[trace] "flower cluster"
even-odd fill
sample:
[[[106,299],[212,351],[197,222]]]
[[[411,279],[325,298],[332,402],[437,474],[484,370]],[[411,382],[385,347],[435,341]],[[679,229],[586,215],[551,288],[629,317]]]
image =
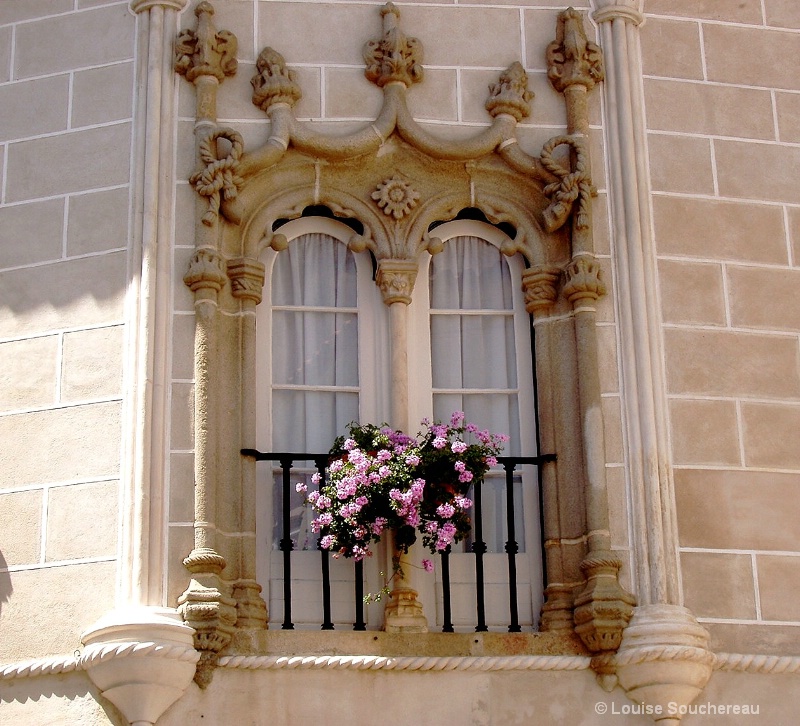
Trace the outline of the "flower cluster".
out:
[[[413,438],[385,426],[349,424],[349,436],[341,437],[334,443],[325,481],[317,474],[312,479],[320,488],[307,494],[307,500],[317,513],[311,528],[321,534],[320,547],[359,560],[372,554],[369,545],[380,540],[382,533],[388,529],[395,531],[395,545],[405,552],[416,539],[417,531],[422,534],[423,543],[433,552],[441,551],[464,538],[470,531],[469,509],[473,505],[467,494],[470,487],[482,479],[488,469],[496,464],[496,457],[508,437],[489,433],[464,422],[464,414],[456,411],[447,425],[422,421],[427,430]]]

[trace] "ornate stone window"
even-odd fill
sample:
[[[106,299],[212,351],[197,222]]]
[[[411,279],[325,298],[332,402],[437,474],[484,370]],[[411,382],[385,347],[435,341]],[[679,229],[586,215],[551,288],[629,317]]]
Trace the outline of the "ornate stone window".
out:
[[[261,430],[275,433],[277,423],[256,395],[259,349],[264,342],[261,306],[265,279],[304,234],[328,234],[347,278],[349,264],[357,281],[371,255],[391,352],[385,368],[389,423],[411,430],[422,407],[410,393],[409,357],[417,344],[415,308],[432,290],[420,281],[444,248],[456,249],[462,238],[482,238],[490,254],[507,256],[519,280],[511,293],[533,318],[540,407],[539,436],[543,450],[559,456],[541,470],[546,580],[539,630],[552,632],[564,652],[575,652],[578,634],[588,652],[601,654],[615,651],[634,602],[618,583],[619,559],[610,551],[594,305],[605,289],[593,251],[591,216],[592,193],[586,95],[603,75],[599,48],[585,38],[581,15],[570,9],[560,16],[555,40],[547,49],[552,84],[566,97],[568,132],[547,142],[537,157],[522,150],[515,136],[515,125],[532,112],[524,67],[513,63],[491,86],[486,109],[493,123],[470,140],[452,141],[436,138],[415,123],[405,101],[413,86],[423,80],[422,43],[401,31],[399,11],[390,3],[381,9],[383,34],[365,46],[366,78],[384,91],[383,109],[372,123],[348,136],[328,137],[295,119],[292,108],[303,93],[280,53],[267,47],[259,56],[252,100],[269,117],[270,139],[259,149],[245,150],[240,134],[216,124],[216,88],[235,68],[233,36],[215,30],[207,2],[197,7],[198,26],[180,36],[178,68],[196,86],[198,169],[191,180],[199,194],[196,251],[184,281],[195,293],[195,546],[184,562],[193,577],[180,601],[184,617],[196,630],[196,645],[202,653],[197,682],[206,683],[219,651],[250,652],[263,648],[267,618],[257,574],[256,540],[265,535],[256,515],[257,463],[239,452],[256,447]],[[386,610],[386,630],[424,629],[414,590],[407,582]],[[477,209],[487,221],[513,233],[454,231],[460,212]],[[446,409],[453,397],[469,398],[464,386],[431,380],[432,411],[437,414],[437,394]],[[323,205],[338,219],[325,229],[304,228],[304,209]],[[276,301],[270,275],[270,343],[275,346],[276,313],[297,313],[294,303]],[[312,311],[329,316],[361,314],[361,303],[343,305],[341,313],[326,301]],[[519,430],[533,432],[533,421],[521,407]],[[298,383],[273,384],[272,397]],[[447,308],[453,318],[467,313]],[[437,306],[431,299],[418,310]]]

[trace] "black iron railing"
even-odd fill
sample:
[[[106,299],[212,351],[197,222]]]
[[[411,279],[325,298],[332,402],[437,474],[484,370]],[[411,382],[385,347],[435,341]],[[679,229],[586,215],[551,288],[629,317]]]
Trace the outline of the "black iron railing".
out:
[[[313,462],[324,481],[326,467],[329,461],[329,455],[297,452],[262,452],[252,449],[241,449],[242,455],[265,461],[277,462],[281,470],[282,503],[280,549],[283,554],[283,598],[284,612],[283,629],[294,629],[292,618],[292,564],[291,553],[296,546],[291,537],[291,473],[295,462]],[[516,538],[516,502],[514,480],[516,468],[525,465],[539,465],[557,460],[555,454],[531,457],[498,457],[498,464],[502,466],[505,476],[506,516],[507,538],[504,544],[508,565],[509,632],[521,632],[518,608],[517,575],[517,556],[520,548]],[[476,632],[487,631],[485,596],[486,586],[484,568],[484,557],[489,549],[484,541],[482,487],[479,483],[473,490],[474,520],[471,547],[475,564]],[[331,609],[330,553],[320,547],[318,539],[317,547],[321,555],[321,582],[323,613],[322,630],[334,630]],[[441,553],[443,632],[453,632],[450,568],[451,552],[449,548]],[[354,597],[355,607],[354,630],[365,630],[363,561],[354,562]],[[542,542],[542,566],[544,566],[544,555]],[[543,511],[540,505],[540,520]]]

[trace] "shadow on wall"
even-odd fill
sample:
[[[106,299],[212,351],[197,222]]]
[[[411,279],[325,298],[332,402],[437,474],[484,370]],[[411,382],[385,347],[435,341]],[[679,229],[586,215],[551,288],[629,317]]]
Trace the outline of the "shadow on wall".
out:
[[[128,726],[128,722],[114,705],[102,697],[85,672],[74,672],[66,674],[26,678],[8,681],[0,690],[0,707],[6,720],[0,719],[1,724],[19,724],[107,723],[111,726]]]
[[[9,601],[13,590],[10,574],[8,571],[8,566],[1,550],[0,552],[0,613],[2,613],[3,604]]]

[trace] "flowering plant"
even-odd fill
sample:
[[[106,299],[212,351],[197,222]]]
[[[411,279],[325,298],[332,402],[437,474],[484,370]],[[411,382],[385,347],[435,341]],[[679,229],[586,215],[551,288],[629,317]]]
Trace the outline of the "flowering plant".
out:
[[[423,543],[433,552],[442,551],[468,534],[471,526],[469,512],[472,502],[466,495],[473,484],[481,480],[489,468],[496,465],[496,458],[508,437],[479,430],[474,424],[465,424],[463,412],[454,412],[448,425],[423,420],[426,430],[414,438],[385,426],[349,424],[349,436],[341,436],[333,445],[325,482],[317,473],[311,480],[320,488],[307,494],[307,499],[317,514],[311,529],[321,534],[320,547],[359,560],[371,555],[370,544],[379,541],[384,530],[394,529],[396,546],[405,552],[416,539],[417,531],[422,534]],[[422,565],[429,570],[431,565],[427,559]],[[305,486],[299,483],[298,489],[305,492]],[[475,439],[469,444],[465,438]]]

